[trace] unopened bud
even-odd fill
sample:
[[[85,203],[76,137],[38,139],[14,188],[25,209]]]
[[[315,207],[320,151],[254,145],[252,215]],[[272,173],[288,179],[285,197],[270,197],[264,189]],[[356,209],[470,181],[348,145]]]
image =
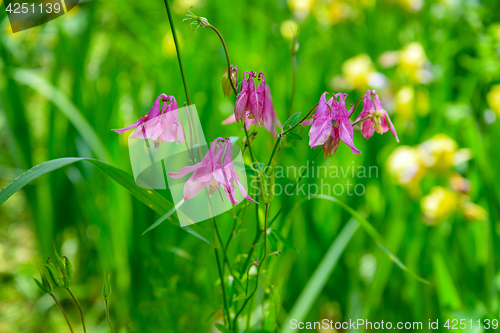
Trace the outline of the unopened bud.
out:
[[[52,285],[46,276],[43,271],[43,267],[39,267],[39,269],[42,281],[39,280],[34,278],[33,279],[42,292],[49,294],[53,293],[53,287]]]
[[[64,262],[62,258],[57,251],[55,244],[53,242],[54,254],[54,259],[56,267],[60,269],[63,269],[65,265],[64,266]]]
[[[73,283],[74,275],[74,270],[72,265],[68,257],[64,256],[63,257],[65,261],[65,272],[68,278],[70,284]]]
[[[230,95],[232,91],[233,93],[233,84],[235,88],[237,85],[238,74],[237,70],[237,66],[231,66],[230,69],[231,73],[231,77],[229,79],[228,70],[227,66],[222,77],[222,89],[225,97],[231,96]]]
[[[107,277],[104,271],[104,283],[102,292],[105,300],[109,299],[109,298],[111,294],[111,287],[110,283],[111,273],[107,274],[109,275]]]
[[[47,269],[52,280],[52,281],[56,287],[63,288],[65,288],[64,282],[62,280],[56,269],[56,268],[49,264],[44,265]]]
[[[297,53],[299,49],[299,45],[296,32],[294,32],[294,34],[291,45],[291,51],[292,55],[296,54]]]

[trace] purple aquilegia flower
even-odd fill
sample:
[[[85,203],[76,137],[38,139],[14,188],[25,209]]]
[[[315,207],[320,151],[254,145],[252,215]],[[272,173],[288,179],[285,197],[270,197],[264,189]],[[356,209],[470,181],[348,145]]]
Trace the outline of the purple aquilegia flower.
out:
[[[328,139],[332,131],[332,114],[331,105],[327,102],[326,97],[327,92],[324,92],[321,96],[316,112],[313,117],[313,122],[309,134],[310,140],[309,144],[312,149],[316,147],[324,144]]]
[[[178,109],[176,101],[174,97],[161,94],[156,100],[153,106],[148,114],[142,117],[133,124],[121,129],[113,129],[116,133],[122,134],[127,130],[135,128],[134,132],[131,136],[131,138],[142,139],[150,139],[155,141],[155,145],[156,147],[163,142],[177,142],[179,139],[183,144],[185,139],[183,131],[177,118],[177,112],[172,112]],[[161,99],[164,103],[160,112],[160,101]]]
[[[315,114],[313,117],[313,122],[309,132],[310,140],[309,144],[312,149],[318,146],[323,146],[324,157],[333,155],[336,151],[341,140],[350,147],[353,154],[359,154],[361,153],[355,146],[353,142],[353,130],[350,122],[349,117],[353,110],[347,111],[345,100],[345,95],[342,93],[335,94],[327,103],[326,98],[327,91],[321,97]]]
[[[370,118],[365,120],[361,121],[360,127],[362,135],[368,140],[375,132],[382,134],[390,130],[399,143],[399,140],[395,129],[386,110],[382,106],[379,98],[375,91],[376,90],[368,90],[365,94],[362,111],[356,120],[356,122],[366,118]],[[373,100],[371,99],[373,94]]]
[[[246,199],[255,202],[252,198],[250,198],[239,180],[238,174],[234,169],[232,157],[232,145],[229,138],[225,139],[219,137],[213,141],[207,153],[200,162],[192,166],[183,167],[178,173],[167,173],[171,178],[181,178],[190,173],[193,172],[192,176],[186,182],[184,188],[184,200],[188,200],[196,196],[204,188],[209,188],[209,195],[215,194],[220,186],[222,187],[231,203],[237,206],[238,202],[234,194],[235,187],[234,182],[238,185],[239,190]]]
[[[253,76],[254,78],[254,73],[252,70],[251,72],[245,71],[243,75],[243,79],[241,84],[240,91],[236,99],[234,113],[235,113],[236,121],[243,122],[247,116],[247,112],[250,112],[250,104],[249,100],[251,95],[255,92],[255,86]]]
[[[256,124],[259,126],[263,126],[268,130],[277,138],[276,126],[280,127],[282,126],[277,117],[274,109],[269,86],[265,82],[265,76],[262,72],[258,74],[258,78],[261,82],[256,89],[254,79],[257,75],[254,71],[250,72],[246,71],[244,75],[240,90],[235,104],[234,115],[234,119],[232,116],[223,121],[223,124],[228,124],[236,121],[241,123],[245,122],[247,129],[252,124]]]
[[[276,113],[274,109],[269,86],[265,84],[265,104],[263,113],[262,117],[264,126],[268,131],[272,133],[273,136],[277,137],[276,126],[282,128],[282,125],[277,117]]]

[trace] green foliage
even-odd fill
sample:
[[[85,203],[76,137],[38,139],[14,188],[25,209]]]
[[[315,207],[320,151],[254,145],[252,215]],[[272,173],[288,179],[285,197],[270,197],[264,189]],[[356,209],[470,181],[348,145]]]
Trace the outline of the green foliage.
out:
[[[193,11],[207,18],[224,36],[233,65],[238,65],[240,78],[245,70],[264,71],[276,112],[286,131],[307,114],[323,92],[348,91],[351,104],[359,99],[372,82],[387,81],[385,88],[376,88],[398,131],[400,144],[387,134],[366,140],[355,130],[354,143],[364,154],[355,156],[342,144],[332,158],[316,157],[314,166],[377,167],[377,175],[369,178],[346,176],[322,178],[325,185],[364,184],[365,195],[334,194],[337,205],[325,200],[310,200],[301,191],[291,196],[276,194],[271,204],[267,253],[282,252],[267,258],[258,277],[241,269],[251,248],[250,264],[263,253],[264,205],[246,204],[216,218],[232,271],[225,265],[225,285],[232,317],[246,299],[246,286],[259,288],[240,316],[239,329],[248,332],[285,332],[288,317],[310,321],[362,318],[373,321],[421,321],[469,318],[474,320],[498,317],[498,299],[500,247],[497,222],[500,218],[500,183],[494,180],[500,159],[495,152],[499,144],[499,110],[486,98],[494,85],[500,84],[498,1],[423,1],[420,11],[405,6],[420,1],[315,1],[315,8],[293,7],[294,1],[255,1],[249,2],[195,1]],[[131,174],[127,137],[110,131],[130,124],[148,111],[155,97],[163,92],[175,96],[181,106],[186,100],[163,1],[127,2],[112,0],[106,2],[84,1],[66,15],[26,32],[10,34],[5,11],[0,11],[0,189],[0,273],[2,280],[0,319],[2,329],[14,333],[68,331],[59,311],[47,310],[47,297],[39,294],[53,292],[52,273],[66,286],[55,266],[49,265],[34,282],[28,277],[37,275],[35,263],[53,255],[53,239],[61,247],[64,271],[84,310],[89,332],[109,331],[102,312],[103,290],[99,288],[103,270],[113,272],[113,293],[110,319],[121,332],[208,332],[214,325],[222,332],[223,305],[209,221],[180,229],[169,191],[138,188]],[[218,37],[209,29],[199,28],[195,36],[183,19],[193,1],[173,0],[171,4],[192,101],[196,104],[207,140],[220,136],[245,136],[239,124],[220,125],[232,112],[235,95],[225,98],[219,84],[227,65]],[[388,158],[398,146],[417,146],[439,132],[454,139],[459,147],[470,149],[471,159],[445,170],[426,175],[414,189],[398,185],[387,168]],[[469,199],[485,209],[485,219],[472,223],[460,211],[431,226],[425,218],[419,201],[434,185],[449,189],[448,174],[457,172],[470,182]],[[301,167],[319,152],[308,147],[307,128],[298,125],[278,145],[271,165],[285,167],[285,176],[274,179],[278,186],[293,184],[301,172],[286,174],[286,167]],[[264,129],[258,129],[252,146],[259,162],[267,162],[276,139]],[[371,61],[373,77],[350,77],[345,62],[364,53]],[[417,69],[404,49],[415,41],[425,50],[425,61]],[[290,43],[297,50],[297,85],[290,119],[288,110],[292,88],[292,61]],[[75,306],[66,297],[59,298],[77,332],[82,331]],[[300,184],[322,188],[321,178],[308,176]],[[298,22],[297,41],[290,32],[289,19]],[[425,285],[400,269],[406,269],[430,282]],[[366,220],[352,221],[353,213],[366,212]],[[405,60],[391,67],[386,64],[406,54]],[[429,83],[418,80],[431,72]]]

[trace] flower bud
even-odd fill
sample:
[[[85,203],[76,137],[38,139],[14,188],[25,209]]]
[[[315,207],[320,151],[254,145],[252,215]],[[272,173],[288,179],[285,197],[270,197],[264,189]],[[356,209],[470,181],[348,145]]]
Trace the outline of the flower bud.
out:
[[[73,283],[74,275],[74,270],[72,265],[68,257],[64,256],[63,257],[65,261],[65,272],[70,284]]]
[[[65,285],[63,281],[57,271],[56,268],[49,264],[44,265],[47,269],[52,280],[52,281],[56,287],[63,288],[65,288]]]
[[[233,67],[232,65],[230,68],[231,73],[231,77],[229,78],[228,72],[228,68],[226,67],[222,77],[222,89],[225,97],[228,97],[233,91],[231,81],[236,88],[237,84],[237,80],[238,78],[237,71],[237,66]]]
[[[110,272],[106,278],[106,275],[104,271],[104,278],[105,282],[104,283],[102,292],[105,300],[109,299],[109,298],[111,294],[111,287],[110,282],[111,274]]]
[[[62,258],[57,251],[55,244],[53,243],[54,252],[54,256],[55,266],[59,269],[63,269],[65,267],[64,262]]]
[[[52,285],[44,273],[42,268],[39,267],[39,269],[42,281],[39,280],[34,278],[33,279],[37,285],[42,291],[43,292],[49,294],[53,293],[53,289]]]

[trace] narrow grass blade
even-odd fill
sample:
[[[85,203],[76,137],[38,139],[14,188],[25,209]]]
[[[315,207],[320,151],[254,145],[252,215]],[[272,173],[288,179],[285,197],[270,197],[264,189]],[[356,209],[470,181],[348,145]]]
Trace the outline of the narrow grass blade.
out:
[[[325,195],[315,195],[310,198],[324,199],[335,203],[339,205],[351,214],[360,224],[374,241],[379,248],[401,269],[417,280],[425,284],[429,284],[429,282],[408,269],[384,244],[385,242],[381,236],[375,228],[364,218],[356,211],[343,202],[333,197]]]
[[[70,158],[64,158],[48,161],[40,164],[26,171],[15,179],[0,191],[0,206],[17,191],[31,181],[43,175],[63,167],[80,161],[84,161],[93,165],[109,177],[126,189],[139,200],[159,214],[163,215],[170,210],[175,209],[174,205],[157,192],[152,190],[142,188],[136,185],[133,177],[126,172],[120,169],[101,161],[89,158],[79,158],[74,157]],[[197,225],[182,227],[188,232],[211,245],[210,237],[203,234],[206,234]],[[176,220],[170,215],[165,218],[178,227]]]
[[[359,227],[359,223],[355,219],[351,219],[339,234],[330,247],[300,295],[282,326],[282,333],[290,333],[294,331],[289,326],[290,320],[294,319],[300,322],[305,318],[317,298],[324,287],[345,248]]]
[[[13,70],[13,76],[16,81],[20,83],[28,86],[36,91],[53,103],[69,120],[88,145],[98,159],[108,162],[110,162],[111,158],[106,148],[87,120],[69,99],[59,90],[42,77],[31,70],[21,69]]]

